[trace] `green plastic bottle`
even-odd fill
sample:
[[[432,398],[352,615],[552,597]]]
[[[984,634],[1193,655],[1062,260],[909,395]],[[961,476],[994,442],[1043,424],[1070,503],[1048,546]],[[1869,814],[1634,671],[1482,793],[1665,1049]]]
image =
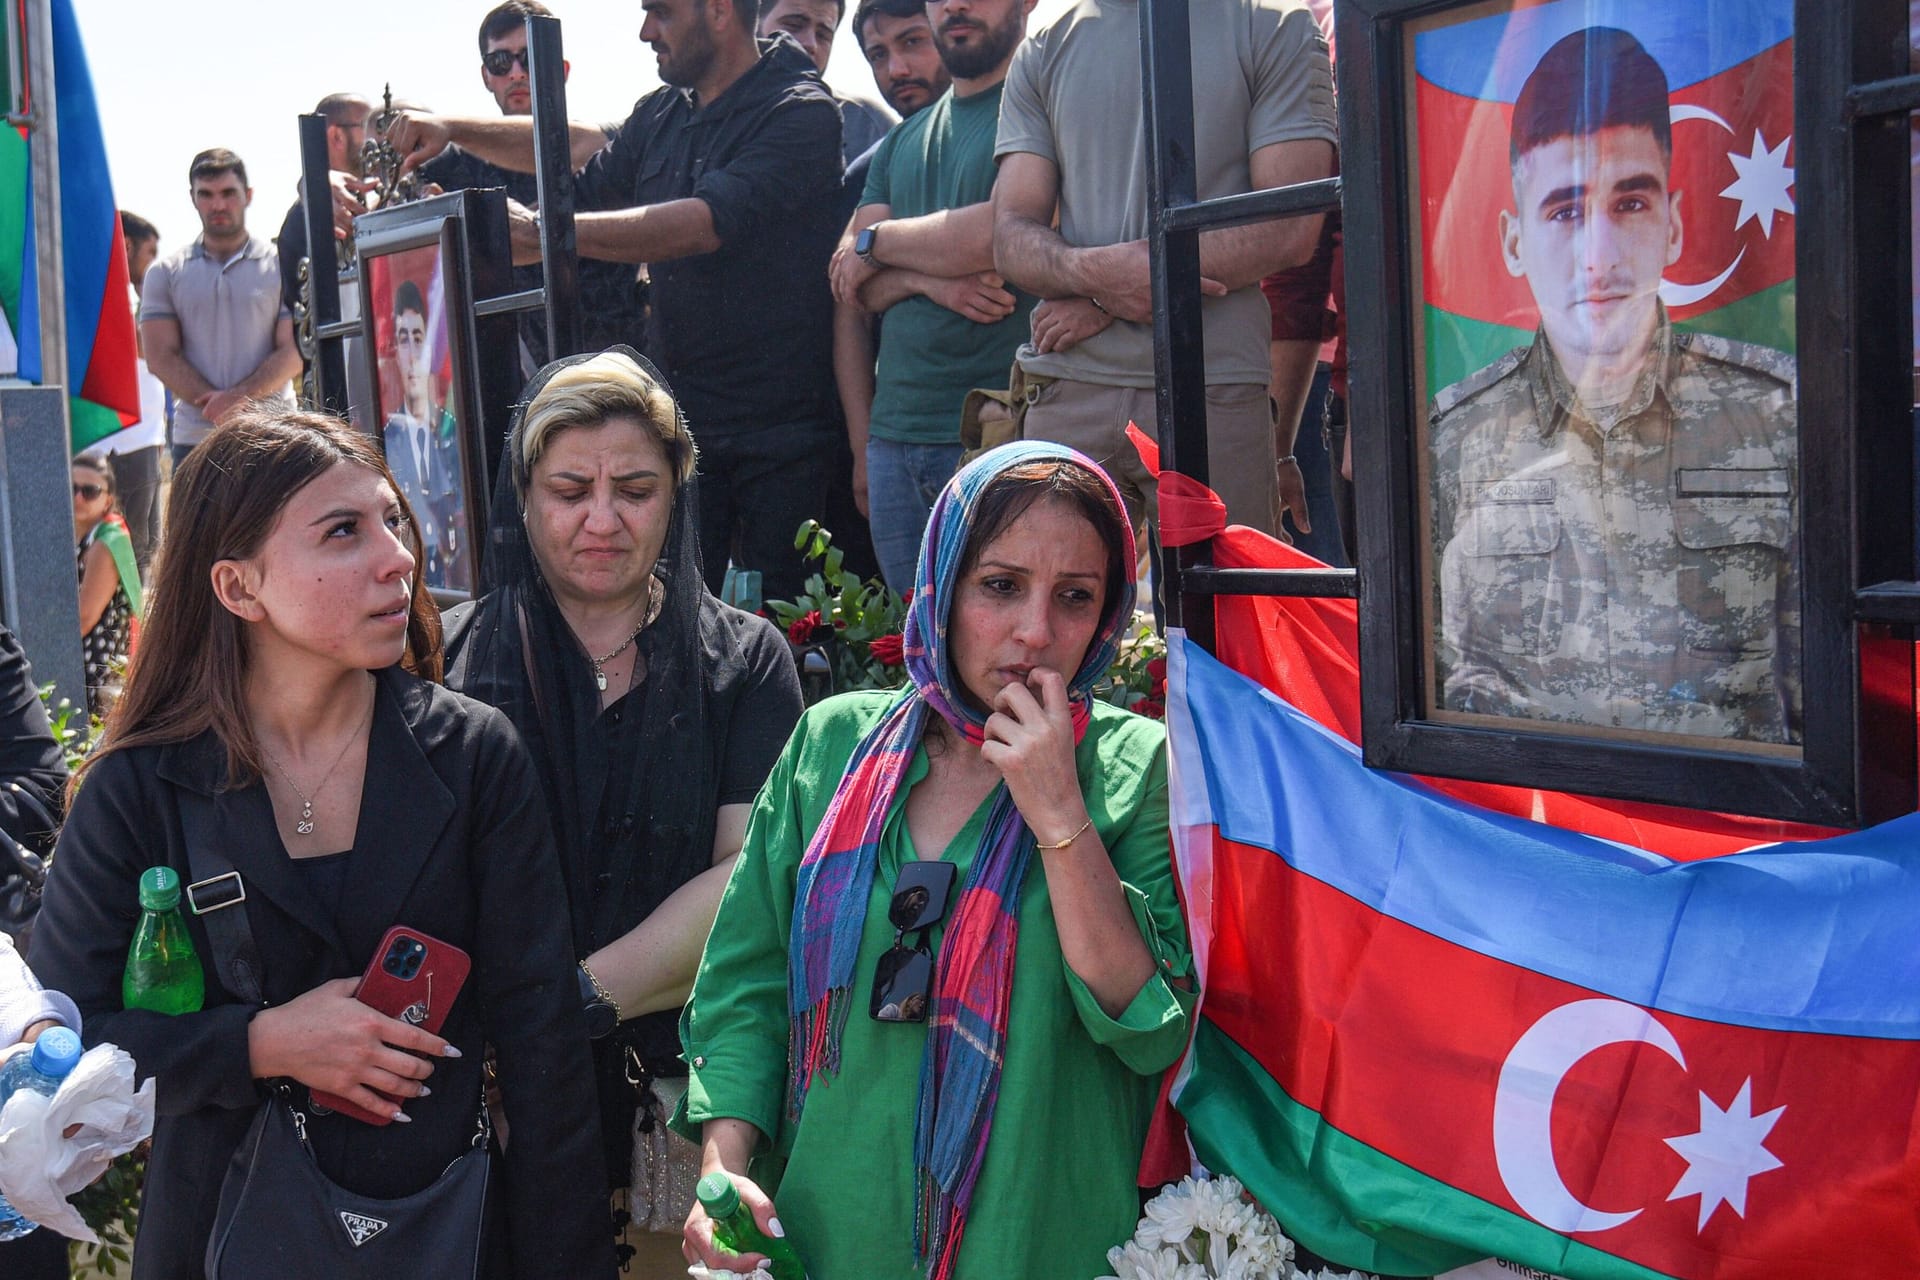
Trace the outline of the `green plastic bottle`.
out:
[[[132,942],[123,978],[123,1006],[127,1009],[143,1009],[166,1014],[188,1013],[202,1009],[206,984],[202,967],[179,909],[181,890],[178,874],[168,866],[148,868],[139,879],[139,895],[143,913]]]
[[[734,1255],[760,1254],[768,1258],[768,1268],[775,1280],[807,1280],[804,1267],[792,1244],[786,1238],[769,1238],[758,1227],[749,1208],[742,1203],[731,1179],[723,1171],[704,1175],[697,1184],[696,1194],[712,1222],[715,1244]]]

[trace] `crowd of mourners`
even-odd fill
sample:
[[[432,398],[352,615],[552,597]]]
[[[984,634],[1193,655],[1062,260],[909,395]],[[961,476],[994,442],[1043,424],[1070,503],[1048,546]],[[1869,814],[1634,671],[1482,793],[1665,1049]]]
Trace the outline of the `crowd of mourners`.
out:
[[[15,738],[35,743],[33,806],[0,793],[0,828],[44,842],[67,805],[27,960],[46,989],[0,1042],[64,1022],[129,1052],[159,1098],[133,1263],[136,1279],[244,1275],[245,1249],[283,1249],[276,1275],[347,1275],[408,1198],[437,1197],[435,1243],[408,1272],[571,1277],[751,1270],[757,1255],[725,1249],[694,1185],[719,1173],[768,1237],[794,1243],[813,1277],[1095,1277],[1140,1214],[1136,1173],[1163,1073],[1183,1048],[1195,983],[1170,863],[1164,727],[1089,696],[1147,597],[1135,584],[1155,489],[1124,428],[1156,431],[1140,36],[1133,6],[1085,0],[1033,32],[1025,0],[799,0],[648,0],[642,32],[665,82],[616,127],[571,126],[586,353],[553,358],[541,325],[521,327],[527,381],[499,456],[479,591],[443,613],[427,590],[420,526],[380,435],[295,406],[293,320],[307,223],[297,202],[276,245],[248,231],[245,162],[215,147],[191,161],[197,237],[168,254],[146,220],[123,218],[158,434],[76,459],[72,477],[89,685],[105,725],[70,782],[29,696]],[[1201,258],[1212,477],[1233,521],[1299,539],[1337,565],[1342,437],[1326,432],[1337,226],[1306,218],[1206,234]],[[1328,177],[1337,139],[1326,33],[1298,0],[1192,0],[1195,63],[1219,69],[1194,104],[1200,197]],[[804,709],[792,649],[772,623],[718,598],[728,568],[759,573],[768,599],[800,593],[796,527],[815,518],[907,599],[903,690],[847,693]],[[506,187],[516,261],[539,276],[526,20],[544,6],[507,0],[478,29],[487,117],[401,110],[383,137],[441,188]],[[174,872],[206,979],[203,1007],[178,1014],[126,1007],[122,982],[149,868]],[[467,963],[463,985],[390,1016],[355,997],[397,925]],[[370,198],[360,162],[373,104],[349,92],[327,97],[332,207],[342,235]],[[352,1200],[321,1247],[294,1211],[247,1196],[305,1150],[309,1175]],[[839,98],[821,80],[835,38],[857,41],[886,106]],[[485,1212],[448,1192],[450,1163],[479,1148],[492,1165]]]

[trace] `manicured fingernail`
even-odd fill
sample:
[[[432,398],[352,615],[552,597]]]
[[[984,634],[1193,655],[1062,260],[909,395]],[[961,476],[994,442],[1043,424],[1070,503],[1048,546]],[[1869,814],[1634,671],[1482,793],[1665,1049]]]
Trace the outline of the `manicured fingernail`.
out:
[[[431,1095],[431,1089],[423,1083],[419,1088],[417,1096],[424,1098]]]
[[[401,1123],[412,1123],[412,1118],[401,1110],[396,1110],[393,1114],[393,1121]]]
[[[442,1052],[444,1056],[450,1058],[460,1058],[464,1056],[459,1049],[451,1044],[447,1044]]]
[[[769,1220],[768,1227],[768,1231],[771,1236],[775,1238],[784,1238],[785,1233],[782,1225],[777,1217]]]

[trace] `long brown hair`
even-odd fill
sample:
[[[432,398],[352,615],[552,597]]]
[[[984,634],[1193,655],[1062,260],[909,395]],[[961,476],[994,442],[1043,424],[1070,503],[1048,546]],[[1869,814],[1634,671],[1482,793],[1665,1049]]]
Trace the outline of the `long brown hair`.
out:
[[[101,742],[77,771],[72,785],[78,786],[85,770],[115,751],[190,740],[211,729],[227,750],[227,786],[242,786],[262,773],[261,757],[244,702],[250,658],[246,624],[221,605],[210,577],[215,563],[257,554],[293,494],[342,461],[366,467],[388,480],[409,517],[406,536],[418,565],[426,560],[419,531],[382,455],[369,436],[330,416],[257,406],[215,430],[182,462],[174,477],[141,640],[127,674],[125,690],[108,719]],[[439,616],[420,574],[415,574],[403,666],[427,680],[440,681],[443,661]]]

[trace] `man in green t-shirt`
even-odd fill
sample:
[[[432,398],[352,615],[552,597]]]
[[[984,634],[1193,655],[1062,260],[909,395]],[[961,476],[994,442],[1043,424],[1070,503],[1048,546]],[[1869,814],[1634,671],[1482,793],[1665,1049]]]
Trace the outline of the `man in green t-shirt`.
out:
[[[1003,79],[1036,0],[935,0],[926,9],[941,60],[952,77],[952,87],[929,107],[892,129],[872,159],[864,192],[831,266],[835,293],[841,304],[887,315],[878,352],[874,399],[865,439],[856,423],[849,424],[858,490],[862,460],[874,546],[888,584],[902,593],[910,589],[920,542],[934,498],[960,462],[960,410],[971,387],[1002,384],[1017,348],[1028,337],[1028,317],[1036,299],[1010,291],[993,269],[991,194],[995,175],[994,150]]]

